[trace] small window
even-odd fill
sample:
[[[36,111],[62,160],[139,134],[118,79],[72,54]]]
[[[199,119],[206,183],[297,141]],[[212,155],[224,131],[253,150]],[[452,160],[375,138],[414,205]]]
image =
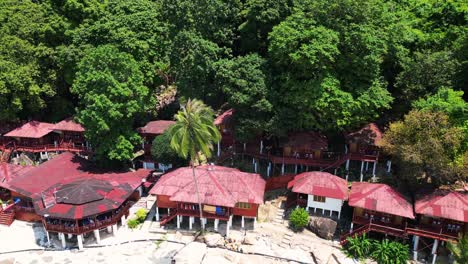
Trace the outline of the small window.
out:
[[[323,196],[318,196],[314,195],[314,202],[318,202],[325,203],[325,199],[327,199]]]
[[[240,202],[236,204],[236,207],[239,208],[246,209],[250,209],[251,207],[252,206],[248,203],[247,203]]]

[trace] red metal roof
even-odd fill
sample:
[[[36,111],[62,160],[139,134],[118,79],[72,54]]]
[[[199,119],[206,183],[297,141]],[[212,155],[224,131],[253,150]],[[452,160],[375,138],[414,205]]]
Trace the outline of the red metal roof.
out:
[[[356,143],[363,144],[372,145],[376,146],[380,141],[382,139],[383,133],[375,123],[370,123],[357,131],[351,132],[345,135],[346,141],[349,143]]]
[[[54,124],[35,121],[31,121],[5,134],[4,136],[8,137],[29,138],[40,138],[52,132],[52,130],[54,126]]]
[[[60,131],[66,131],[79,132],[83,132],[85,131],[84,127],[80,124],[74,121],[73,118],[68,118],[64,120],[63,120],[58,123],[54,125],[53,130]]]
[[[313,172],[306,172],[296,175],[294,179],[288,184],[288,188],[292,187],[292,191],[297,193],[301,193],[328,197],[342,200],[346,200],[348,197],[348,184],[346,180],[339,177],[326,172],[315,171]]]
[[[296,132],[290,134],[287,141],[283,143],[283,146],[291,147],[297,149],[320,150],[328,150],[328,142],[327,137],[317,132]]]
[[[232,117],[234,113],[234,108],[233,110],[232,108],[228,110],[219,115],[214,121],[215,126],[216,125],[219,125],[224,124],[224,125],[228,123],[232,120]]]
[[[164,133],[166,129],[168,129],[171,125],[175,124],[175,121],[167,120],[156,120],[158,121],[153,121],[149,122],[143,127],[139,128],[138,131],[143,134],[148,134],[159,135]]]
[[[353,207],[358,207],[380,212],[401,216],[408,218],[414,219],[414,214],[412,205],[407,198],[391,187],[385,184],[380,184],[361,182],[354,182],[352,185],[349,197],[349,205]]]
[[[237,169],[218,166],[207,165],[197,167],[195,171],[198,183],[201,203],[205,204],[232,207],[238,202],[242,202],[258,204],[262,204],[266,183],[259,174],[255,174],[242,172]],[[151,194],[170,196],[170,200],[179,202],[198,203],[191,167],[184,167],[175,170],[164,175],[161,178],[150,191]]]
[[[464,222],[468,222],[468,192],[459,192],[447,190],[435,190],[429,193],[422,193],[419,195],[417,195],[415,206],[415,210],[417,214],[428,215],[428,216],[437,217],[459,221]]]
[[[16,178],[17,177],[22,175],[35,168],[34,166],[24,166],[18,165],[2,162],[0,162],[0,187],[2,187],[7,188],[10,181]]]
[[[67,152],[55,157],[51,160],[44,163],[20,175],[9,181],[8,185],[8,189],[19,193],[32,199],[36,209],[36,212],[43,215],[48,214],[55,217],[77,219],[87,216],[114,209],[121,205],[133,192],[137,188],[141,185],[142,179],[147,177],[151,171],[141,169],[135,172],[112,172],[100,171],[93,168],[91,163],[84,159]],[[103,185],[112,185],[108,188],[101,188],[99,194],[104,198],[100,200],[94,199],[94,194],[90,194],[93,198],[87,201],[77,198],[75,203],[84,202],[86,203],[79,205],[67,203],[60,199],[56,200],[55,193],[70,185],[92,179],[94,183],[101,181]],[[87,196],[87,191],[93,192],[94,188],[81,188],[83,185],[77,185],[77,189],[81,191],[80,195]],[[45,208],[43,196],[50,196],[54,202],[52,206]]]

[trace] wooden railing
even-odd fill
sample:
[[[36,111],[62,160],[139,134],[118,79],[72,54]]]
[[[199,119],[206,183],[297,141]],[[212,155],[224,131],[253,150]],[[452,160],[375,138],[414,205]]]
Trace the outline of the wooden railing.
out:
[[[453,231],[444,230],[444,228],[443,227],[435,228],[437,227],[432,227],[421,225],[414,225],[410,226],[406,226],[405,232],[409,234],[421,236],[445,241],[452,240],[457,240],[459,232]]]
[[[97,220],[93,223],[81,226],[66,226],[62,224],[53,224],[44,222],[46,230],[56,232],[66,233],[73,234],[80,234],[89,232],[93,230],[100,229],[116,224],[120,220],[123,215],[127,213],[128,209],[132,206],[133,203],[128,203],[122,207],[118,214],[115,215],[108,219],[104,220]]]
[[[36,152],[59,151],[82,152],[91,152],[86,146],[76,145],[72,142],[65,142],[63,141],[57,144],[38,144],[34,145],[24,144],[18,144],[13,141],[4,141],[0,146],[0,150],[4,151],[6,150],[27,152],[31,152],[35,153]]]

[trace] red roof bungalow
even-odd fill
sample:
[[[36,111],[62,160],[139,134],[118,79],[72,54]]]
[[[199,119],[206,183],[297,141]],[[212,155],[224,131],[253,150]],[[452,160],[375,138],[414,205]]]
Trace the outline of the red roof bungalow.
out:
[[[314,211],[310,213],[325,215],[332,217],[340,218],[341,210],[343,203],[348,197],[348,185],[347,181],[339,177],[326,172],[315,171],[313,172],[307,172],[296,175],[292,181],[288,183],[288,188],[292,188],[293,193],[297,194],[297,205],[301,206],[305,206],[307,211]]]
[[[66,243],[64,234],[70,234],[77,235],[79,247],[82,247],[82,235],[93,231],[99,244],[99,230],[107,227],[116,229],[119,221],[125,222],[125,216],[133,202],[139,198],[142,181],[151,173],[147,170],[139,170],[135,172],[107,172],[95,170],[88,161],[70,153],[66,152],[36,167],[29,167],[21,169],[17,167],[8,165],[8,169],[0,170],[0,178],[4,179],[1,184],[3,194],[8,194],[14,203],[1,212],[9,216],[13,214],[16,219],[31,221],[41,221],[48,232],[58,232],[64,247]]]
[[[227,233],[232,225],[233,216],[241,216],[242,220],[242,227],[244,227],[244,217],[254,218],[254,226],[259,204],[263,204],[263,199],[266,182],[257,174],[248,173],[242,172],[237,169],[210,165],[206,165],[195,168],[203,214],[201,221],[202,228],[206,225],[208,219],[214,219],[214,226],[216,231],[220,220],[227,221]],[[183,167],[163,175],[149,193],[156,196],[156,218],[162,226],[177,216],[177,225],[179,228],[184,216],[189,217],[189,229],[191,229],[195,219],[199,217],[198,203],[196,189],[192,173],[192,168],[188,167]],[[159,215],[162,208],[167,209],[168,214],[160,219]]]
[[[162,134],[171,126],[176,123],[175,121],[167,120],[157,120],[155,121],[151,121],[147,123],[144,127],[138,128],[138,132],[143,140],[142,147],[145,152],[145,160],[143,164],[144,168],[154,169],[154,163],[151,159],[151,148],[153,141],[155,137]]]
[[[42,122],[35,121],[31,121],[19,127],[18,127],[7,133],[4,136],[15,140],[15,148],[20,151],[28,151],[37,152],[34,150],[44,151],[44,146],[53,146],[57,142],[58,138],[53,132],[54,124]]]
[[[376,175],[376,171],[378,158],[379,154],[378,143],[381,141],[383,134],[379,128],[375,123],[370,123],[362,128],[356,131],[345,134],[346,144],[346,154],[347,158],[346,165],[346,170],[349,170],[350,160],[361,161],[360,172],[360,178],[362,182],[364,175],[364,165],[366,172],[369,168],[369,163],[373,163],[372,174],[374,178]]]
[[[227,148],[233,145],[234,144],[233,125],[233,116],[235,112],[235,110],[231,108],[221,114],[215,118],[214,123],[218,128],[220,132],[222,137],[221,142],[218,143],[218,156],[219,156],[221,152],[221,148]]]
[[[39,152],[44,153],[44,159],[47,158],[47,152],[52,151],[60,151],[83,152],[88,150],[84,138],[84,129],[81,125],[76,123],[70,118],[62,121],[56,124],[35,121],[31,121],[22,125],[12,130],[4,135],[5,138],[9,138],[9,142],[4,142],[2,150],[9,153],[14,151],[35,153]],[[3,161],[8,161],[8,159],[4,157]]]
[[[345,135],[348,151],[351,160],[368,161],[373,161],[377,160],[379,152],[377,147],[382,138],[383,134],[379,127],[374,123],[370,123],[356,131],[348,133]]]
[[[351,231],[346,237],[356,234],[359,234],[370,231],[374,231],[395,236],[404,236],[406,223],[407,219],[414,219],[413,207],[408,198],[401,194],[393,188],[385,184],[376,184],[364,182],[356,182],[352,185],[349,197],[349,205],[354,207]],[[354,224],[360,226],[353,230]],[[345,241],[344,237],[341,242]]]
[[[468,232],[468,192],[460,192],[448,190],[435,190],[429,193],[420,193],[416,198],[415,209],[418,219],[418,225],[407,229],[407,233],[444,241],[458,239],[459,233]]]

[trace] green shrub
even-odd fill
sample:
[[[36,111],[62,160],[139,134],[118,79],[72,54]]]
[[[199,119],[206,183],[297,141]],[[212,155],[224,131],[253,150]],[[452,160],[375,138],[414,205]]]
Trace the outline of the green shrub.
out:
[[[408,245],[393,241],[389,241],[388,239],[385,239],[381,241],[375,239],[372,244],[372,252],[371,257],[380,264],[405,264],[409,258],[409,249]]]
[[[409,258],[409,249],[408,245],[386,239],[382,240],[378,240],[368,239],[366,233],[361,236],[356,236],[347,238],[348,243],[346,244],[345,251],[348,256],[357,259],[361,260],[370,257],[380,264],[405,264]]]
[[[134,229],[134,228],[138,227],[139,223],[140,224],[138,220],[136,219],[131,219],[129,220],[128,220],[127,224],[130,229]]]
[[[368,239],[366,234],[365,233],[361,236],[357,236],[349,237],[347,238],[347,242],[345,250],[348,256],[357,259],[364,259],[368,257],[369,257],[369,253],[371,252],[372,240]]]
[[[453,255],[456,264],[468,263],[468,235],[463,235],[465,236],[460,236],[458,243],[454,242],[449,242],[447,245],[448,248]]]
[[[307,211],[303,208],[295,208],[291,213],[289,219],[291,227],[296,230],[302,230],[308,224],[309,220],[309,215]]]
[[[136,219],[139,223],[143,223],[145,221],[147,214],[148,213],[146,209],[140,208],[142,209],[137,210],[136,215]]]

